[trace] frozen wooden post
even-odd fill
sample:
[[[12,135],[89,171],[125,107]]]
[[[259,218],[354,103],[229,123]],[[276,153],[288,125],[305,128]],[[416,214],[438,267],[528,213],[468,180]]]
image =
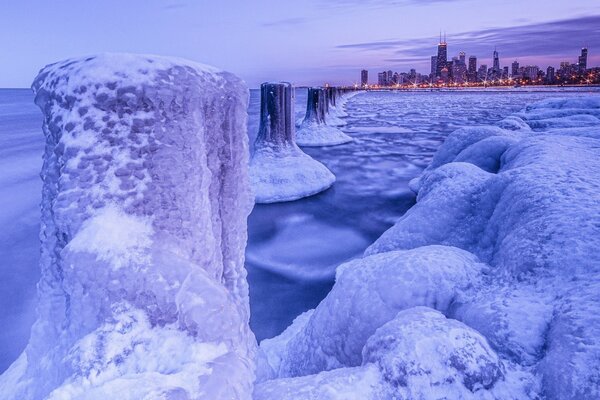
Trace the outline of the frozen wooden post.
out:
[[[307,98],[307,109],[305,117],[297,132],[297,143],[302,146],[324,146],[344,144],[352,141],[352,138],[345,134],[340,130],[332,126],[328,126],[328,119],[333,119],[327,115],[329,108],[329,103],[327,89],[323,88],[309,88]],[[332,123],[339,123],[338,120]]]
[[[250,166],[251,183],[255,194],[255,202],[260,203],[268,203],[290,201],[318,193],[330,187],[335,182],[335,177],[326,167],[303,152],[295,143],[294,106],[295,95],[293,86],[289,83],[262,83],[261,88],[261,104],[260,125]],[[316,102],[315,107],[311,109],[311,115],[317,120],[324,121],[324,98],[317,90],[313,96]]]

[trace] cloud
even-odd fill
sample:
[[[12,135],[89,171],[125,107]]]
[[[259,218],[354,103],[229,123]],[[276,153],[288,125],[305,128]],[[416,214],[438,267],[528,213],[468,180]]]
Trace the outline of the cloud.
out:
[[[167,10],[172,10],[179,9],[187,7],[187,4],[185,3],[170,3],[163,6],[163,8]]]
[[[265,22],[261,24],[261,26],[266,27],[281,27],[294,26],[304,24],[308,22],[309,20],[308,18],[298,17],[291,17],[293,18],[289,18],[273,21]]]
[[[600,50],[600,15],[592,15],[583,17],[540,23],[508,27],[500,27],[449,35],[447,37],[449,57],[456,54],[460,51],[486,58],[490,57],[495,46],[502,55],[509,58],[524,57],[554,57],[563,56],[569,59],[577,55],[578,49],[583,46],[589,46],[591,52],[595,49]],[[436,54],[437,37],[407,39],[394,39],[361,43],[343,44],[336,46],[337,49],[367,52],[388,53],[383,61],[394,62],[402,64],[419,60],[424,65],[429,62],[429,56]]]
[[[445,3],[461,1],[461,0],[324,0],[319,1],[325,5],[331,7],[353,7],[357,6],[375,8],[395,6],[425,6],[438,3]]]

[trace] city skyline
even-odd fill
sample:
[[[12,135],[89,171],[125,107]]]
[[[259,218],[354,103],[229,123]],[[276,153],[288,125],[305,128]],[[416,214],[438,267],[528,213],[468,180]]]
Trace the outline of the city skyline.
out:
[[[542,1],[488,0],[483,7],[472,0],[421,1],[413,0],[310,0],[283,2],[275,0],[260,0],[253,2],[226,0],[220,2],[181,0],[133,0],[125,2],[114,0],[95,2],[26,0],[26,8],[21,2],[7,2],[0,17],[0,32],[6,39],[2,44],[3,61],[0,65],[0,87],[27,87],[42,66],[62,59],[104,52],[129,52],[178,56],[213,65],[238,74],[253,88],[264,81],[277,80],[291,81],[297,85],[338,84],[359,81],[356,71],[365,67],[371,70],[390,68],[397,70],[410,66],[427,72],[432,41],[437,41],[438,29],[448,32],[447,41],[468,54],[478,54],[483,62],[491,65],[489,43],[495,43],[503,57],[531,64],[556,65],[564,58],[573,58],[578,47],[587,46],[590,50],[590,65],[600,64],[600,39],[600,3],[593,0],[573,0],[567,3]]]
[[[574,61],[565,57],[556,65],[543,66],[526,63],[520,63],[518,59],[500,62],[500,53],[496,45],[493,50],[490,64],[481,62],[477,55],[470,54],[467,62],[466,52],[461,50],[455,56],[449,55],[449,46],[446,33],[440,33],[436,54],[430,56],[430,73],[424,73],[414,68],[400,72],[389,69],[377,72],[377,80],[369,79],[369,72],[366,68],[360,71],[360,87],[428,84],[452,84],[507,83],[514,80],[518,83],[551,84],[573,83],[577,82],[597,83],[595,78],[593,82],[587,78],[586,72],[594,71],[594,79],[600,70],[600,66],[590,64],[589,51],[588,47],[582,47],[579,54]]]

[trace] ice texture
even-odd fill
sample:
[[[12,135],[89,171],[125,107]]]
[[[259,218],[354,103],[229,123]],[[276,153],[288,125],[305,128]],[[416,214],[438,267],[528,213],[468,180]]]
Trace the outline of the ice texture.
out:
[[[290,201],[313,195],[329,188],[335,182],[335,177],[325,166],[302,151],[295,143],[294,106],[294,87],[288,83],[264,83],[261,87],[261,103],[260,126],[250,164],[250,173],[251,181],[257,203],[268,203]]]
[[[0,392],[4,399],[250,399],[254,377],[255,339],[248,326],[249,310],[244,255],[246,239],[246,219],[253,204],[248,179],[248,145],[245,131],[248,93],[244,83],[232,74],[184,60],[142,55],[106,54],[54,63],[42,69],[33,84],[36,104],[43,110],[46,145],[42,175],[43,180],[41,281],[38,286],[38,317],[32,329],[29,344],[20,358],[0,377]]]
[[[418,193],[417,203],[357,259],[338,267],[336,282],[331,292],[313,312],[302,317],[280,338],[271,339],[260,346],[267,355],[273,378],[260,383],[262,399],[275,399],[267,395],[269,387],[290,388],[300,384],[313,385],[314,398],[329,398],[327,384],[349,375],[362,377],[373,364],[379,368],[379,379],[371,379],[371,391],[385,398],[546,399],[591,399],[600,396],[600,257],[596,249],[600,246],[600,121],[596,121],[600,106],[599,97],[548,100],[532,105],[492,126],[460,128],[448,137],[422,175],[411,182],[411,188]]]
[[[306,114],[297,131],[296,142],[301,146],[327,146],[338,145],[350,142],[352,138],[333,126],[328,125],[328,119],[329,101],[327,95],[327,89],[323,88],[309,88],[308,90]]]

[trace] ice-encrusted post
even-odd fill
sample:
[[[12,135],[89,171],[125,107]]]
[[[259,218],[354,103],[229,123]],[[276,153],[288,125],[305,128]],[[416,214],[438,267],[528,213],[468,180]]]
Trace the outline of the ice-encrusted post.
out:
[[[339,89],[335,87],[327,87],[326,90],[327,97],[326,116],[326,120],[329,125],[338,126],[343,126],[347,124],[341,117],[348,116],[341,109],[343,104],[337,105],[337,100]]]
[[[292,119],[293,115],[295,94],[293,86],[289,83],[262,83],[261,89],[260,125],[255,145],[258,147],[266,145],[288,145],[294,143],[294,127]]]
[[[259,130],[255,144],[255,150],[250,165],[250,173],[252,185],[257,203],[267,203],[289,201],[312,195],[329,188],[335,182],[335,176],[323,165],[306,154],[295,144],[294,105],[294,89],[292,84],[285,83],[262,83],[261,88],[261,113]]]
[[[324,88],[309,88],[307,98],[307,108],[305,117],[298,130],[296,142],[302,146],[324,146],[344,144],[352,141],[352,138],[345,134],[340,130],[334,127],[327,125],[327,115],[329,103],[327,95],[327,90]]]
[[[43,111],[46,146],[42,175],[43,183],[41,280],[38,287],[38,316],[25,352],[0,379],[0,391],[4,399],[242,399],[251,400],[256,342],[249,328],[248,288],[244,266],[244,250],[247,237],[246,220],[252,206],[247,173],[248,151],[246,128],[248,92],[244,83],[232,74],[184,60],[142,55],[107,54],[65,61],[45,67],[33,82],[36,103]]]

